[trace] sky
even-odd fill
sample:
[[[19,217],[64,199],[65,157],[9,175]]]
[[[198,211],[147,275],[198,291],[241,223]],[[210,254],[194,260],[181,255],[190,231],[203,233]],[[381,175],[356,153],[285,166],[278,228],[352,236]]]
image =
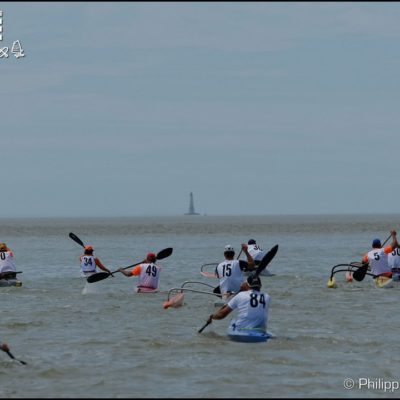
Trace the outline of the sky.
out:
[[[2,35],[0,43],[1,188],[0,217],[104,217],[182,215],[189,210],[189,194],[193,192],[196,212],[209,215],[272,215],[291,214],[398,213],[400,142],[400,2],[0,2]],[[25,55],[17,59],[11,49],[17,40]]]

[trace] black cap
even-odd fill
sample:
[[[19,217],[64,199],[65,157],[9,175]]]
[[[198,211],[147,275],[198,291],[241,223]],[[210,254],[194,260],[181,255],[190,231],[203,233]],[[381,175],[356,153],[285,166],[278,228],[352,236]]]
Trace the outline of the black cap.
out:
[[[373,248],[379,248],[381,247],[381,243],[380,239],[377,238],[373,240],[372,245]]]
[[[249,275],[247,279],[247,282],[250,288],[261,288],[262,285],[261,280],[258,276],[251,274],[253,275]]]
[[[256,244],[256,241],[254,239],[250,239],[248,242],[249,246],[251,244]]]

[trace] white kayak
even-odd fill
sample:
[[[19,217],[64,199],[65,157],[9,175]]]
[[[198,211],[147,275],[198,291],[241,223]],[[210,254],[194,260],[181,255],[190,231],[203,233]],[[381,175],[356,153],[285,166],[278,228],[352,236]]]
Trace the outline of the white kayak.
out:
[[[265,342],[273,336],[264,330],[255,328],[254,329],[248,328],[250,329],[244,328],[237,328],[235,324],[231,324],[228,329],[227,333],[229,338],[234,341],[241,342],[251,343],[258,342]]]

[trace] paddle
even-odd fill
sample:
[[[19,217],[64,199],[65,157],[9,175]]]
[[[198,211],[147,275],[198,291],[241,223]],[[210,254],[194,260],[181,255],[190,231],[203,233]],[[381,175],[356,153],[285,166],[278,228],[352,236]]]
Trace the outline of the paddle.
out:
[[[2,350],[5,352],[9,355],[9,357],[15,360],[20,362],[20,363],[24,365],[28,364],[26,362],[15,358],[13,354],[8,350]]]
[[[118,270],[116,270],[110,273],[110,274],[106,272],[102,272],[96,273],[88,277],[87,280],[88,283],[94,283],[107,278],[108,277],[117,272],[121,272]],[[170,247],[162,250],[156,255],[156,260],[160,260],[168,257],[172,254],[173,250],[174,249]],[[142,261],[135,264],[124,267],[121,269],[126,269],[134,267],[140,264],[145,262],[145,260]]]
[[[353,278],[357,281],[361,281],[365,278],[369,264],[368,263],[364,263],[362,267],[358,268],[353,274]],[[391,235],[389,235],[389,236],[384,242],[381,247],[385,247],[384,246],[391,237]]]
[[[85,247],[85,246],[81,239],[74,234],[75,233],[70,232],[69,235],[70,238],[83,247]]]
[[[23,273],[23,271],[17,271],[15,272],[11,271],[8,271],[0,273],[0,280],[3,279],[15,278],[15,275],[18,274]]]
[[[278,245],[275,245],[263,258],[254,274],[255,277],[258,277],[260,274],[267,266],[272,260],[275,256],[278,250]],[[201,333],[212,321],[210,318],[198,331],[198,333]],[[224,306],[222,308],[226,306],[224,304]]]

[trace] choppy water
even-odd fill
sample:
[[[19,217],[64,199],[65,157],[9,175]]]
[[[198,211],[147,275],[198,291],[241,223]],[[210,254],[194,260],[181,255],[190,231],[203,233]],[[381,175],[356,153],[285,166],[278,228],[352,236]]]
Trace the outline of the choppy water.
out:
[[[362,216],[312,216],[224,217],[196,216],[113,219],[0,219],[0,241],[5,241],[14,251],[23,286],[19,288],[0,288],[1,318],[1,339],[9,344],[14,355],[28,363],[25,367],[9,359],[5,353],[0,353],[0,397],[175,397],[263,397],[397,397],[400,391],[392,393],[379,389],[343,389],[344,378],[396,381],[400,380],[399,325],[398,311],[399,291],[374,289],[368,277],[362,282],[344,283],[344,276],[338,276],[338,289],[327,289],[326,285],[332,265],[359,260],[375,237],[387,238],[390,228],[399,228],[399,215]],[[279,243],[279,252],[268,268],[275,276],[262,278],[264,289],[272,296],[268,329],[277,337],[267,343],[247,344],[230,342],[225,335],[229,320],[215,321],[200,334],[196,333],[214,309],[214,297],[193,293],[185,293],[185,305],[178,309],[162,309],[167,293],[137,295],[133,291],[137,278],[127,278],[120,274],[91,286],[90,293],[84,294],[85,280],[79,277],[78,259],[82,248],[67,236],[71,231],[95,248],[95,254],[111,269],[139,262],[149,250],[157,252],[166,247],[174,247],[173,255],[159,263],[165,267],[161,277],[161,290],[166,291],[190,279],[218,284],[199,275],[202,263],[222,261],[224,245],[231,244],[237,248],[252,237],[266,250]]]

